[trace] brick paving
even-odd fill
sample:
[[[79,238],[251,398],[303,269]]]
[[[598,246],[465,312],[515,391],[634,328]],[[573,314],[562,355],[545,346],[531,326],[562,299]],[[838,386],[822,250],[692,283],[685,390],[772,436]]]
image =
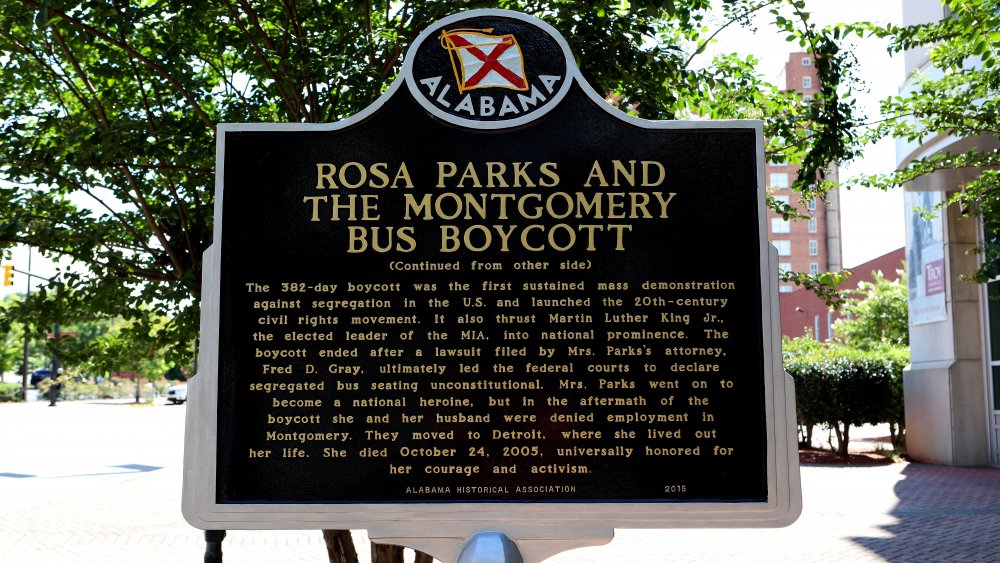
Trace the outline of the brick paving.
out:
[[[203,534],[187,525],[180,514],[181,460],[177,449],[182,442],[183,407],[153,407],[120,411],[121,407],[63,404],[49,412],[36,405],[0,405],[0,510],[0,561],[17,563],[116,562],[202,562],[204,550]],[[889,561],[893,562],[1000,561],[1000,469],[944,467],[910,463],[866,467],[803,466],[802,471],[804,510],[799,520],[787,528],[767,530],[618,530],[615,539],[606,546],[575,550],[550,558],[548,563],[627,562],[804,562]],[[326,562],[325,549],[319,531],[231,531],[223,544],[225,562]],[[97,463],[113,453],[88,458],[84,449],[103,442],[101,433],[82,431],[79,427],[96,416],[101,420],[125,418],[111,432],[124,433],[129,440],[146,440],[127,455]],[[25,417],[60,417],[60,424],[78,423],[53,440],[64,440],[57,448],[37,448],[42,438],[10,438],[11,432]],[[161,426],[151,431],[137,422],[142,417],[163,417]],[[354,534],[364,562],[368,548],[363,532]]]
[[[900,463],[886,466],[856,467],[802,466],[804,509],[799,520],[787,528],[768,530],[619,531],[614,542],[606,547],[579,550],[550,559],[551,563],[614,561],[711,562],[722,561],[759,562],[823,562],[868,561],[879,562],[1000,561],[1000,545],[996,542],[1000,531],[1000,470],[989,468],[959,468],[910,463]]]

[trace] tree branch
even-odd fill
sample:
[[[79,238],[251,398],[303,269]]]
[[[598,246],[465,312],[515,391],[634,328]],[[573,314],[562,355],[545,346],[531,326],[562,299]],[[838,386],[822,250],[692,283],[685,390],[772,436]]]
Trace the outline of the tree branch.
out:
[[[698,46],[686,61],[679,67],[685,70],[695,57],[703,52],[715,37],[729,26],[734,23],[765,7],[778,3],[783,0],[768,0],[752,8],[749,8],[740,14],[733,17],[704,40]]]
[[[183,171],[200,174],[210,174],[214,172],[214,169],[201,168],[189,166],[169,164],[165,163],[161,164],[145,164],[125,162],[74,163],[70,162],[60,162],[62,166],[77,168],[84,170],[103,167],[108,168],[125,167],[142,169]],[[20,159],[0,158],[0,164],[8,163],[25,165],[36,164],[52,164],[40,161],[27,159]]]
[[[52,7],[44,6],[49,11],[64,20],[69,24],[82,30],[90,35],[118,48],[130,56],[140,61],[170,83],[173,87],[190,105],[204,124],[214,131],[215,123],[204,111],[189,92],[164,68],[157,62],[141,54],[128,44],[124,43],[97,29],[85,23],[63,11]],[[43,5],[34,0],[20,0],[34,9],[42,9]]]
[[[17,161],[18,164],[45,175],[50,176],[54,179],[62,183],[67,184],[84,193],[100,204],[107,211],[109,215],[116,219],[126,231],[130,233],[136,242],[148,253],[152,255],[153,251],[145,242],[145,237],[141,237],[128,221],[108,205],[104,198],[99,197],[88,188],[72,179],[68,177],[39,166],[33,166],[34,162],[21,161]],[[0,159],[0,163],[5,162]]]
[[[289,18],[290,26],[294,31],[294,35],[299,49],[306,55],[309,53],[308,37],[299,20],[297,6],[294,0],[285,0],[283,3]],[[302,70],[302,77],[308,101],[308,108],[309,120],[312,122],[317,122],[319,118],[318,100],[316,96],[317,91],[308,71],[308,65],[304,64]]]
[[[369,65],[373,67],[375,66],[375,56],[374,41],[372,32],[371,17],[371,0],[365,0],[364,12],[365,18],[365,28],[368,45],[369,55]]]
[[[32,247],[55,255],[68,257],[80,262],[95,264],[110,270],[121,271],[121,268],[114,268],[105,261],[96,260],[91,256],[67,250],[33,239],[22,237],[14,237],[7,240],[0,241],[4,243],[13,243]],[[146,279],[157,281],[170,282],[175,280],[169,276],[165,275],[162,271],[145,269],[122,258],[121,262],[129,269]],[[113,253],[114,249],[103,241],[97,240],[97,242]]]
[[[120,167],[125,175],[135,194],[141,210],[150,228],[167,254],[174,268],[174,276],[178,279],[182,276],[185,270],[180,261],[166,237],[159,224],[153,216],[147,200],[142,193],[137,182],[128,167]]]
[[[192,50],[190,53],[210,68],[221,78],[227,89],[236,95],[243,103],[251,119],[259,119],[259,117],[249,100],[244,93],[237,89],[230,76],[226,72],[224,67],[219,67],[211,60],[200,53]]]
[[[91,82],[79,63],[66,44],[58,30],[53,27],[52,29],[53,35],[83,84],[92,97],[94,106],[97,113],[98,122],[106,128],[110,127],[110,123],[108,119],[107,114]]]
[[[229,0],[223,0],[223,1],[233,20],[242,31],[257,55],[259,60],[265,71],[274,83],[278,93],[281,97],[289,111],[299,120],[299,115],[291,99],[286,92],[284,86],[275,73],[266,55],[261,46],[240,17],[235,7]]]
[[[24,43],[15,37],[0,29],[0,36],[9,41],[17,48],[36,61],[40,67],[46,70],[67,88],[77,99],[89,113],[94,111],[87,102],[85,98],[65,75],[57,72],[52,68],[52,64],[47,61],[28,48]],[[67,114],[69,111],[63,98],[60,90],[50,85]],[[60,65],[60,70],[65,71]],[[99,117],[95,115],[95,120]]]
[[[243,8],[244,12],[263,40],[265,47],[274,52],[278,51],[273,42],[264,30],[256,13],[246,0],[237,0]],[[295,98],[297,105],[290,107],[297,121],[301,121],[302,115],[301,111],[303,103],[300,93],[295,89],[291,93]],[[289,72],[284,63],[278,61],[278,67],[282,77],[289,76]]]

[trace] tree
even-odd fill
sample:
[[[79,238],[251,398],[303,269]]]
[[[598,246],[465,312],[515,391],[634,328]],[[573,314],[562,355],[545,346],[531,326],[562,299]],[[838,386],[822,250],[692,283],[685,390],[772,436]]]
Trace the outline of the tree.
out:
[[[849,346],[863,350],[872,350],[888,347],[908,347],[908,298],[907,289],[901,273],[897,281],[889,281],[879,272],[874,272],[872,282],[860,282],[853,296],[846,299],[841,311],[846,317],[837,320],[833,327],[837,338]]]
[[[21,293],[8,296],[0,302],[0,372],[15,372],[22,375],[24,359],[24,340],[26,336],[29,340],[28,372],[49,365],[54,350],[55,340],[47,337],[53,326],[42,323],[26,324],[18,320],[15,311],[21,312],[24,305],[24,297]],[[84,332],[84,339],[90,335],[89,327]],[[75,331],[77,327],[69,327],[70,331]],[[76,340],[70,346],[80,341]]]
[[[20,324],[13,322],[8,315],[4,314],[0,324],[0,374],[10,372],[20,373],[23,362],[23,329]],[[0,302],[0,312],[6,313],[7,309],[16,305],[18,299],[16,295],[9,296]]]
[[[92,374],[109,375],[113,371],[123,371],[144,374],[152,382],[167,374],[164,343],[156,338],[156,333],[146,337],[130,334],[131,327],[121,319],[77,320],[69,324],[60,324],[59,336],[56,340],[54,326],[42,321],[26,324],[14,320],[14,315],[6,314],[12,309],[29,316],[36,313],[41,317],[53,316],[59,318],[58,314],[50,311],[59,309],[52,299],[24,304],[22,295],[10,295],[0,303],[0,372],[16,371],[20,375],[24,367],[24,338],[29,338],[28,371],[52,365],[53,358],[58,356],[61,373],[65,376],[65,381],[86,379]],[[142,341],[147,343],[145,348],[140,348]]]
[[[882,421],[889,423],[891,440],[894,446],[902,446],[905,427],[904,407],[901,370],[909,358],[909,337],[908,294],[904,272],[898,271],[898,279],[894,281],[887,280],[880,272],[873,273],[873,282],[860,282],[854,295],[846,299],[841,311],[847,316],[838,320],[834,325],[834,331],[837,337],[845,346],[866,352],[873,352],[888,358],[898,358],[899,371],[891,381],[891,391],[883,406],[885,415]]]
[[[520,9],[547,19],[568,38],[586,77],[599,91],[613,93],[642,117],[664,119],[692,113],[707,117],[762,117],[770,138],[790,141],[773,147],[777,158],[806,162],[798,187],[813,191],[824,166],[851,153],[843,133],[851,111],[836,91],[842,69],[834,42],[809,25],[803,1],[725,1],[728,21],[740,23],[754,12],[773,8],[781,30],[818,53],[824,90],[818,102],[804,107],[800,99],[758,79],[751,59],[725,55],[697,69],[691,64],[710,39],[703,31],[709,0],[614,2],[370,2],[362,9],[336,2],[262,2],[253,7],[245,2],[190,3],[172,0],[131,3],[118,1],[46,2],[23,0],[0,8],[0,177],[11,183],[0,185],[0,247],[21,243],[75,263],[57,278],[86,310],[153,325],[147,314],[169,319],[175,339],[171,360],[186,365],[196,336],[202,253],[212,241],[214,126],[222,122],[322,122],[348,117],[370,104],[395,77],[404,48],[427,24],[459,9],[497,6]],[[789,6],[797,21],[776,15],[779,5]],[[149,307],[141,312],[130,306],[137,301]]]
[[[889,189],[942,170],[961,169],[973,177],[949,196],[942,206],[958,205],[965,215],[982,218],[984,225],[983,244],[974,250],[983,254],[983,261],[979,269],[966,277],[984,284],[1000,274],[1000,153],[996,148],[996,137],[1000,135],[1000,0],[941,0],[951,16],[936,22],[903,27],[862,25],[853,31],[890,38],[889,52],[898,52],[917,47],[929,47],[930,60],[941,73],[925,73],[918,76],[915,87],[899,96],[882,101],[882,120],[867,134],[872,140],[887,136],[920,142],[941,133],[972,139],[994,139],[963,152],[940,151],[928,157],[916,159],[894,173],[861,179],[858,183],[883,189]]]
[[[166,320],[162,320],[149,331],[147,323],[117,322],[97,338],[89,340],[86,345],[78,350],[79,358],[91,373],[111,374],[116,371],[121,372],[132,373],[135,381],[135,401],[140,403],[141,397],[140,389],[144,378],[149,381],[159,380],[167,374],[170,365],[164,360],[165,352],[164,347],[169,344],[169,339],[163,339],[162,327],[168,324]]]
[[[816,424],[825,424],[837,433],[839,453],[847,455],[851,425],[888,423],[893,446],[901,446],[905,425],[902,380],[902,370],[909,361],[908,316],[908,292],[901,271],[898,280],[889,281],[879,272],[874,272],[872,282],[863,282],[843,300],[841,311],[845,316],[833,324],[837,340],[829,344],[816,342],[810,334],[800,338],[783,340],[784,367],[795,379],[799,423],[803,428],[804,444],[812,443],[812,427]]]
[[[13,313],[32,325],[73,319],[120,318],[129,324],[122,350],[166,350],[165,361],[188,366],[197,335],[202,254],[212,241],[215,125],[224,122],[327,122],[353,115],[376,99],[394,79],[407,45],[431,22],[463,9],[499,7],[525,11],[551,23],[568,39],[586,79],[597,89],[641,117],[663,119],[692,116],[715,118],[762,118],[771,159],[803,164],[793,187],[805,194],[822,194],[825,167],[857,153],[850,93],[838,87],[850,78],[851,58],[840,50],[832,32],[812,25],[803,0],[729,0],[720,2],[724,21],[714,31],[708,27],[711,0],[550,0],[446,1],[442,0],[368,1],[363,3],[220,0],[216,2],[93,0],[20,0],[0,4],[0,249],[21,243],[74,263]],[[815,53],[823,90],[812,104],[759,78],[753,57],[726,54],[704,62],[699,55],[718,33],[731,25],[746,25],[755,13],[770,14],[775,31]],[[790,274],[788,278],[834,298],[837,276]],[[772,200],[771,205],[790,218],[799,212]]]

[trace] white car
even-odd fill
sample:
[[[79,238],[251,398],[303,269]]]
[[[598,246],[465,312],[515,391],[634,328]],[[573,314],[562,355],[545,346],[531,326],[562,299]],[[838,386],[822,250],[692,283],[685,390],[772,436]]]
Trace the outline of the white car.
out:
[[[187,399],[187,383],[169,387],[167,393],[167,400],[174,404],[183,404]]]

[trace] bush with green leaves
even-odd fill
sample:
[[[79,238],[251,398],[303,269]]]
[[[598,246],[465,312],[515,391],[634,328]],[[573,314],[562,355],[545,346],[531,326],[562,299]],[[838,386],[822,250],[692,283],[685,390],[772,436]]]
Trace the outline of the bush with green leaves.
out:
[[[835,430],[838,440],[837,453],[847,454],[850,440],[850,426],[889,423],[894,446],[900,445],[904,426],[902,372],[909,361],[909,349],[898,347],[886,347],[865,351],[837,345],[808,345],[800,342],[790,345],[785,354],[785,369],[795,380],[798,423],[808,429],[819,423]]]
[[[908,332],[908,292],[904,272],[900,269],[895,280],[886,279],[879,270],[873,273],[871,282],[861,281],[856,290],[849,292],[842,305],[841,312],[845,317],[836,321],[834,328],[837,339],[852,347],[867,350],[896,346],[907,347],[909,343]]]
[[[0,382],[0,403],[7,402],[16,402],[21,401],[21,387],[19,384],[11,383],[6,383]]]
[[[135,381],[111,379],[97,383],[89,381],[77,381],[64,377],[62,387],[59,391],[59,400],[90,400],[113,399],[131,399],[135,397],[136,391]],[[144,386],[143,395],[148,397],[163,396],[170,383],[166,381],[151,382],[144,378],[140,381]],[[46,379],[38,384],[39,394],[42,398],[47,398],[52,379]]]

